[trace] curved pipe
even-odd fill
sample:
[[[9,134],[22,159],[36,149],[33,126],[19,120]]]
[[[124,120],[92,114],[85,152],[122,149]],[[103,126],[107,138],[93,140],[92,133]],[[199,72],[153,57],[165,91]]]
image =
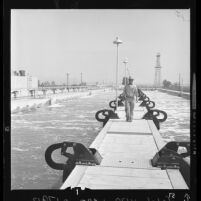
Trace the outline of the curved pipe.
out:
[[[111,111],[114,112],[112,110],[108,110],[105,109],[101,110],[97,112],[96,111],[95,118],[98,120],[96,121],[105,122],[106,120],[109,116],[111,112]],[[100,118],[99,115],[101,114],[106,118]]]
[[[45,153],[45,159],[48,165],[52,168],[58,170],[64,170],[65,168],[65,164],[59,163],[55,163],[52,158],[52,153],[56,150],[62,148],[63,144],[64,143],[57,143],[59,144],[54,144],[48,147]]]
[[[109,106],[114,109],[116,108],[116,100],[111,101],[109,102]]]

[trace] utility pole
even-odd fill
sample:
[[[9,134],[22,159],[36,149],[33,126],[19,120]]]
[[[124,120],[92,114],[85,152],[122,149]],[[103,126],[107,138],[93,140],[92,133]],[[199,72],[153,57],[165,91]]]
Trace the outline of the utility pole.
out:
[[[181,78],[181,95],[183,91],[183,78]]]
[[[180,73],[179,75],[179,91],[180,89]]]
[[[181,77],[179,72],[179,85],[180,97],[182,95],[181,90]]]
[[[69,73],[65,74],[67,75],[67,89],[69,85]]]
[[[181,79],[181,76],[179,72],[179,91],[180,91],[180,96],[182,96],[182,86],[181,86],[182,85],[183,79]],[[182,80],[182,81],[181,81]]]
[[[82,72],[81,74],[81,86],[82,84]]]

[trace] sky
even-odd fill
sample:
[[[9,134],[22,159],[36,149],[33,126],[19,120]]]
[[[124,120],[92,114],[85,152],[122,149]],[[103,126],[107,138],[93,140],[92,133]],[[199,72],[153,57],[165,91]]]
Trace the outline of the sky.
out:
[[[173,82],[178,82],[180,73],[184,85],[190,84],[190,9],[177,10],[171,9],[167,10],[163,9],[104,9],[80,9],[39,10],[27,10],[15,9],[11,11],[11,70],[25,70],[30,75],[35,76],[41,81],[54,81],[58,84],[66,83],[67,78],[66,74],[69,73],[69,84],[80,83],[82,72],[82,81],[89,83],[96,82],[103,83],[115,83],[116,74],[117,46],[112,43],[117,37],[124,42],[118,46],[118,79],[120,83],[125,73],[125,66],[123,62],[126,57],[128,61],[127,67],[131,76],[135,79],[135,84],[153,84],[156,64],[156,54],[160,52],[161,76],[161,80],[165,79]]]

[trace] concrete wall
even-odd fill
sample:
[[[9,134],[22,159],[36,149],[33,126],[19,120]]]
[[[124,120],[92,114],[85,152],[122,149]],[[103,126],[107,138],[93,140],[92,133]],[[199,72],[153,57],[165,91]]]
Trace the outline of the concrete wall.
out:
[[[158,91],[167,93],[171,95],[174,95],[182,97],[186,99],[190,99],[190,93],[183,92],[171,90],[164,89],[160,88],[162,89],[158,89]]]

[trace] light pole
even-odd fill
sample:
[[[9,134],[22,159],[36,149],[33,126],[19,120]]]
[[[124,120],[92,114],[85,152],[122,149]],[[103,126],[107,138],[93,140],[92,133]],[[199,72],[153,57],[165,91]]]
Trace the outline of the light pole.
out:
[[[128,77],[130,77],[130,72],[128,68],[127,67]]]
[[[118,47],[120,43],[121,45],[122,41],[118,39],[118,38],[117,36],[115,41],[113,41],[113,44],[117,45],[117,54],[116,69],[116,110],[118,106],[117,88],[118,86]]]
[[[125,87],[127,83],[126,74],[126,65],[128,62],[127,58],[124,58],[126,59],[122,62],[125,64],[125,77],[124,82],[125,80]]]

